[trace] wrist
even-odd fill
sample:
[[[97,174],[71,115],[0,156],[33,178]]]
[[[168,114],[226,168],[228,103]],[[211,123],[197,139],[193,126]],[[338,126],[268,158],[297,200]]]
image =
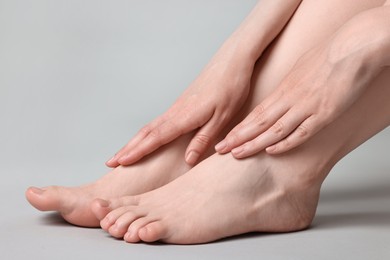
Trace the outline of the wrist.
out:
[[[241,67],[253,67],[256,62],[260,56],[262,51],[260,49],[261,42],[252,40],[240,35],[239,32],[236,32],[221,46],[220,50],[230,61],[241,65]]]

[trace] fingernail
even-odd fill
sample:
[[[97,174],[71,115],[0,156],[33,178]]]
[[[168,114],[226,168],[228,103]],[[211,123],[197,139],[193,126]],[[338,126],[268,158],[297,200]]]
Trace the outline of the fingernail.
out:
[[[190,151],[186,157],[186,162],[191,165],[194,165],[197,161],[199,159],[200,155],[198,152],[194,151]]]
[[[234,149],[231,151],[234,155],[238,155],[244,151],[244,149],[241,145],[240,147],[238,147]]]
[[[112,163],[116,157],[116,155],[114,156],[105,163],[109,164]]]
[[[219,152],[222,152],[227,146],[227,142],[224,140],[222,140],[222,141],[218,143],[215,147],[215,150]]]
[[[41,188],[31,187],[30,190],[34,193],[39,195],[43,194],[44,190],[40,189]]]
[[[268,152],[274,152],[276,150],[276,146],[275,145],[271,145],[273,146],[270,146],[265,149],[267,153]]]

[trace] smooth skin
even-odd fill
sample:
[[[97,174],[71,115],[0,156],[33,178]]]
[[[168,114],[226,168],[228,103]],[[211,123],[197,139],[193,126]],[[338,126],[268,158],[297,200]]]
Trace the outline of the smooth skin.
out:
[[[96,200],[92,208],[100,222],[101,227],[113,236],[132,243],[142,241],[151,242],[160,240],[169,243],[186,244],[203,243],[234,235],[252,231],[283,232],[300,230],[309,226],[315,213],[321,184],[336,162],[370,137],[390,124],[390,104],[388,100],[390,93],[390,70],[384,67],[368,85],[367,89],[335,119],[305,142],[294,149],[276,156],[261,152],[243,160],[237,160],[230,154],[221,155],[215,154],[204,160],[184,175],[164,186],[153,191],[136,196],[130,196],[109,200]],[[382,6],[383,2],[365,1],[324,1],[304,1],[299,8],[280,37],[258,62],[252,80],[252,93],[244,111],[249,111],[276,89],[300,57],[334,35],[339,28],[357,14],[369,9]],[[312,39],[303,39],[296,36],[315,27]],[[327,10],[339,10],[331,13],[336,22],[331,24],[325,20],[317,17],[327,17]],[[318,18],[309,23],[311,16]],[[306,62],[315,62],[309,58]]]
[[[261,0],[243,23],[223,45],[199,76],[179,98],[168,111],[144,127],[112,158],[105,164],[110,167],[116,167],[120,165],[130,165],[167,143],[182,135],[195,130],[196,133],[189,144],[184,155],[187,163],[192,166],[203,158],[208,148],[214,144],[224,128],[233,118],[247,100],[250,86],[250,81],[255,63],[264,50],[283,28],[301,1],[297,0],[286,1],[282,0]]]
[[[223,141],[216,145],[216,150],[220,153],[231,152],[237,158],[244,158],[266,149],[267,153],[276,154],[281,153],[289,150],[304,142],[343,113],[361,96],[376,76],[387,66],[390,53],[390,6],[384,6],[368,10],[357,15],[351,19],[337,31],[329,40],[310,50],[298,60],[296,64],[277,89],[251,112],[248,116],[229,133]]]
[[[309,226],[315,213],[321,183],[335,163],[360,144],[390,124],[390,106],[389,99],[390,69],[383,69],[349,108],[311,138],[296,148],[276,156],[262,152],[245,159],[237,160],[230,154],[206,156],[212,151],[207,152],[204,160],[191,170],[184,160],[184,154],[197,132],[193,131],[163,146],[131,166],[118,168],[93,184],[76,188],[50,187],[44,189],[30,188],[26,193],[28,199],[37,209],[59,211],[67,221],[76,225],[93,226],[99,224],[112,235],[130,242],[161,240],[165,242],[183,244],[208,242],[224,237],[253,231],[283,232],[303,229]],[[301,3],[297,1],[284,11],[283,21],[289,21],[287,25],[280,23],[282,32],[275,41],[270,42],[278,33],[271,29],[278,19],[264,15],[269,22],[263,30],[270,32],[272,37],[262,35],[255,46],[268,46],[254,66],[247,99],[216,139],[220,140],[235,126],[277,89],[297,62],[304,54],[330,39],[338,29],[358,14],[383,5],[385,1],[357,0],[338,1],[334,0],[306,0]],[[258,6],[265,7],[265,3],[274,8],[273,1],[261,1]],[[251,26],[246,19],[247,28],[257,28],[256,24]],[[325,19],[332,13],[332,23]],[[254,50],[262,49],[253,48],[250,53],[256,56]],[[142,158],[151,152],[146,149]],[[264,14],[276,13],[263,10]],[[304,39],[301,35],[311,35]]]
[[[224,139],[215,146],[215,150],[220,153],[231,152],[237,158],[244,158],[265,149],[272,154],[281,153],[300,145],[332,121],[348,108],[364,91],[370,81],[377,76],[380,71],[389,64],[388,50],[389,6],[389,1],[374,1],[373,4],[381,2],[384,6],[360,13],[347,22],[322,44],[310,50],[298,60],[293,69],[286,76],[274,93],[255,108],[251,114],[231,131]],[[112,158],[106,164],[110,167],[132,164],[159,147],[182,135],[195,129],[199,129],[185,151],[185,161],[192,166],[204,157],[208,147],[215,143],[224,126],[232,120],[247,98],[249,89],[249,81],[255,62],[284,26],[301,1],[293,1],[283,2],[262,0],[234,34],[230,37],[200,75],[167,112],[142,128],[134,138]]]

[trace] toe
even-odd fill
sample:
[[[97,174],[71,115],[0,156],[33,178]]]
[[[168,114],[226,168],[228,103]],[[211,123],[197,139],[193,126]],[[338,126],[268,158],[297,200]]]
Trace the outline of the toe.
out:
[[[119,238],[123,238],[129,227],[131,223],[137,219],[142,216],[137,212],[131,211],[127,211],[122,215],[118,218],[114,225],[112,225],[109,229],[109,233],[113,236]]]
[[[118,198],[114,199],[111,199],[108,201],[111,209],[114,209],[125,206],[137,206],[139,202],[139,196],[125,196],[123,197]]]
[[[132,230],[128,230],[124,236],[124,240],[129,243],[137,243],[137,242],[141,241],[141,240],[137,232],[137,230],[136,230],[130,229]]]
[[[91,210],[91,204],[90,191],[80,188],[70,188],[59,186],[49,186],[51,187],[41,188],[30,187],[26,192],[26,197],[30,204],[39,210],[44,211],[58,211],[66,221],[70,223],[78,226],[91,227],[95,227],[99,226],[99,221],[95,216]]]
[[[120,207],[115,209],[110,212],[100,221],[100,225],[104,230],[109,231],[109,230],[113,224],[114,225],[120,217],[128,212],[133,212],[135,209],[135,207],[131,206],[123,206],[125,207]]]
[[[150,223],[141,228],[138,233],[139,237],[142,241],[149,242],[153,242],[166,238],[167,234],[167,231],[160,221],[157,221]]]
[[[153,221],[155,221],[154,220],[148,217],[143,217],[137,219],[131,223],[126,234],[125,233],[124,239],[126,242],[133,243],[139,242],[141,240],[139,236],[139,230],[143,228],[146,225]]]
[[[54,186],[50,186],[52,187],[42,188],[44,189],[33,187],[28,188],[26,192],[26,197],[30,204],[39,210],[44,211],[61,211],[63,198],[64,193],[60,187]]]

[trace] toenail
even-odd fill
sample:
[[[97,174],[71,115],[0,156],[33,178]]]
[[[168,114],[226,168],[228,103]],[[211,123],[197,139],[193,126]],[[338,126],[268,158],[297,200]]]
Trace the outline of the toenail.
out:
[[[30,189],[33,193],[41,195],[39,194],[43,194],[44,190],[34,187],[31,187]]]
[[[131,228],[126,232],[125,236],[126,240],[130,240],[134,237],[135,233],[135,230]]]
[[[109,225],[113,223],[108,217],[105,217],[103,220],[104,223]]]

